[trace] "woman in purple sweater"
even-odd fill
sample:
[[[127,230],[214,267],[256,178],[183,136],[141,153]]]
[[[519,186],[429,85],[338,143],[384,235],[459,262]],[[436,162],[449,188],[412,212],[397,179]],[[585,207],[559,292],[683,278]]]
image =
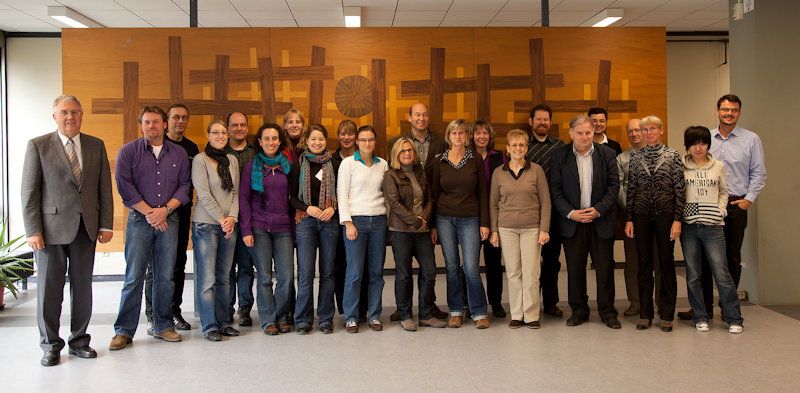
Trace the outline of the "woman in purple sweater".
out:
[[[240,226],[244,241],[254,261],[257,271],[257,295],[258,313],[262,328],[267,335],[290,332],[287,317],[291,310],[291,290],[294,273],[292,226],[289,210],[289,178],[291,163],[283,151],[291,146],[288,136],[284,130],[276,124],[267,123],[260,127],[256,135],[256,141],[262,149],[253,160],[245,166],[240,187]],[[273,294],[272,284],[273,258],[277,281],[276,287]]]

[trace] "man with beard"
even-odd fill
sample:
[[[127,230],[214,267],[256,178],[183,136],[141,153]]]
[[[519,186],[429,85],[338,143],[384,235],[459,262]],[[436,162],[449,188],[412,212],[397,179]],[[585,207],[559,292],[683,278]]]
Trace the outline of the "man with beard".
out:
[[[558,275],[561,268],[560,256],[562,246],[562,242],[557,226],[558,220],[551,220],[550,241],[542,246],[541,252],[542,258],[540,280],[540,286],[542,290],[542,301],[545,313],[554,316],[563,316],[563,311],[556,306],[559,301],[558,288]],[[541,166],[544,171],[546,178],[549,182],[550,170],[550,158],[553,151],[565,145],[564,141],[549,134],[552,117],[552,109],[543,103],[531,109],[529,120],[533,136],[530,141],[526,158],[532,162]],[[555,215],[553,210],[551,217]]]
[[[608,115],[606,110],[602,108],[597,107],[589,109],[588,116],[591,118],[594,134],[593,142],[606,145],[614,150],[617,156],[622,153],[621,145],[619,143],[608,138],[606,134],[607,128],[607,119]]]

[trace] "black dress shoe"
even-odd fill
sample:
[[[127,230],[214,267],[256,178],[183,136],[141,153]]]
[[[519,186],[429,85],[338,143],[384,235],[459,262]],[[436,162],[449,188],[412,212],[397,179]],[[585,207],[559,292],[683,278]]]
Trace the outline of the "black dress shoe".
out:
[[[213,342],[217,342],[222,341],[221,333],[217,330],[213,330],[205,334],[205,338],[209,341]]]
[[[492,306],[493,315],[497,318],[506,318],[507,315],[505,310],[504,309],[501,304],[497,304]]]
[[[41,365],[47,367],[54,366],[59,364],[60,358],[60,351],[46,351],[43,356],[41,360]]]
[[[566,326],[577,326],[587,321],[587,318],[577,315],[573,314],[566,322]]]
[[[251,308],[249,307],[240,307],[238,311],[239,317],[239,325],[242,326],[252,326],[252,319],[250,315]]]
[[[97,356],[96,351],[87,345],[85,345],[78,348],[71,348],[67,351],[71,355],[75,355],[81,358],[89,359],[90,358],[96,358]]]
[[[687,311],[682,311],[677,313],[677,316],[679,320],[693,320],[693,316],[694,314],[692,309],[691,309]]]
[[[297,328],[297,333],[300,335],[308,335],[312,329],[311,330],[311,326],[306,325],[302,325],[298,327]]]
[[[611,318],[607,318],[604,322],[609,328],[614,329],[621,329],[621,324],[616,317],[609,317]]]
[[[230,308],[229,309],[229,318],[228,323],[230,324],[234,323],[234,317],[235,311],[232,307]]]
[[[191,330],[191,325],[187,322],[184,319],[181,314],[174,314],[173,316],[173,320],[175,325],[175,329],[178,330]]]
[[[439,319],[446,319],[450,318],[448,313],[441,310],[437,307],[436,307],[432,310],[432,314],[434,318]]]
[[[241,332],[232,327],[229,326],[219,330],[219,334],[226,336],[239,336]]]
[[[552,316],[559,317],[563,316],[563,311],[556,306],[554,306],[544,310],[545,313]]]
[[[319,327],[320,331],[324,334],[332,334],[334,331],[333,326],[331,325],[326,324]]]

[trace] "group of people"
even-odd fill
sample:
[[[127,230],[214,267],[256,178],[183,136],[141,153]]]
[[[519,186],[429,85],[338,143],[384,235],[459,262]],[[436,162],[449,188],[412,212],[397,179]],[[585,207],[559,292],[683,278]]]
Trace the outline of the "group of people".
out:
[[[607,112],[599,107],[571,118],[568,144],[550,134],[552,110],[542,103],[530,111],[531,133],[516,129],[505,134],[507,153],[495,151],[495,131],[487,121],[452,120],[442,136],[430,131],[428,108],[420,102],[409,109],[410,131],[389,141],[386,159],[375,155],[378,136],[373,127],[344,120],[336,130],[340,148],[333,153],[327,149],[328,131],[320,124],[307,125],[303,113],[294,108],[284,115],[283,125],[264,123],[249,142],[247,117],[238,111],[207,125],[204,151],[185,136],[190,110],[182,104],[143,107],[138,117],[143,137],[121,146],[114,166],[117,189],[128,212],[125,239],[126,272],[111,350],[126,348],[137,330],[144,288],[148,335],[171,342],[182,341],[178,330],[192,329],[180,313],[189,233],[193,242],[195,303],[205,339],[212,341],[241,334],[233,325],[237,299],[240,326],[252,325],[251,308],[256,304],[261,329],[268,335],[291,332],[291,323],[301,336],[313,331],[314,279],[318,270],[317,325],[322,334],[333,333],[336,308],[344,315],[346,332],[357,333],[360,321],[380,332],[387,238],[394,255],[396,312],[389,317],[410,332],[419,326],[458,328],[470,317],[479,329],[489,328],[488,305],[496,318],[507,317],[502,305],[504,259],[512,328],[540,328],[540,311],[561,317],[557,287],[562,244],[567,262],[569,303],[572,313],[566,324],[574,327],[589,320],[586,271],[589,254],[596,272],[598,309],[602,322],[612,329],[621,328],[614,305],[614,240],[621,227],[626,235],[626,284],[631,305],[624,315],[640,315],[636,329],[648,329],[654,316],[653,288],[663,331],[671,331],[677,291],[673,255],[674,240],[681,237],[687,268],[687,284],[692,312],[677,314],[694,320],[698,330],[709,331],[708,320],[713,316],[711,278],[717,283],[723,315],[733,334],[743,330],[736,290],[746,213],[767,178],[759,138],[737,125],[742,101],[728,94],[717,103],[720,128],[689,127],[685,133],[686,157],[661,143],[662,121],[653,116],[632,120],[625,126],[632,148],[625,152],[606,136]],[[76,96],[59,96],[53,106],[58,132],[32,139],[28,145],[22,187],[26,233],[39,267],[38,317],[44,366],[58,365],[64,342],[58,335],[64,277],[68,272],[73,290],[72,334],[68,353],[84,358],[96,357],[86,330],[91,314],[91,276],[96,239],[105,244],[113,237],[113,204],[109,163],[102,140],[79,133],[83,112]],[[437,308],[435,296],[435,245],[439,244],[445,259],[448,313]],[[418,265],[418,323],[412,318],[414,258]],[[479,272],[482,246],[486,270],[486,287]],[[295,288],[295,247],[298,284]]]

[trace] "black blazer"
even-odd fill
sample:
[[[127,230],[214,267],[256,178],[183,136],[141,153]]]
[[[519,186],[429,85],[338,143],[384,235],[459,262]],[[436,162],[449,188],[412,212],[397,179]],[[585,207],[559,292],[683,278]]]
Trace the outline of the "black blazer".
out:
[[[615,156],[621,154],[622,150],[621,146],[618,142],[614,141],[607,137],[608,141],[608,142],[607,146],[611,148],[615,151]]]
[[[573,143],[569,143],[553,152],[551,156],[551,170],[549,182],[551,197],[551,202],[556,211],[550,221],[559,221],[558,227],[561,236],[568,237],[573,236],[577,227],[577,222],[567,218],[567,214],[571,211],[580,209],[580,198],[581,194],[576,157],[573,151]],[[619,191],[620,181],[614,151],[608,147],[594,142],[594,151],[592,156],[593,166],[593,176],[591,204],[598,212],[600,216],[592,222],[601,238],[606,239],[615,237],[616,221],[614,206]]]

